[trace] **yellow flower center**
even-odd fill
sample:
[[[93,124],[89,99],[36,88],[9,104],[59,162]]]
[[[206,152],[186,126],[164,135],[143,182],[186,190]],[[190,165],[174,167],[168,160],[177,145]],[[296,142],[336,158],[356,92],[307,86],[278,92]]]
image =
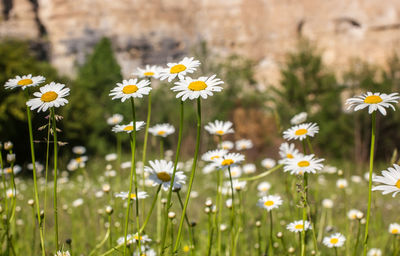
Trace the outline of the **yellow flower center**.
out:
[[[137,235],[135,235],[134,238],[136,240],[141,240],[144,238],[141,236],[140,235],[140,239],[139,238],[139,236]]]
[[[126,94],[130,94],[135,93],[138,89],[139,88],[135,85],[126,85],[122,90],[123,93]]]
[[[396,182],[395,186],[400,189],[400,179]]]
[[[395,228],[396,229],[392,229],[391,232],[392,234],[396,234],[400,231],[399,230]]]
[[[148,72],[144,72],[144,76],[154,76],[155,73],[150,71]]]
[[[364,103],[371,104],[375,104],[379,103],[383,101],[381,97],[376,95],[370,95],[372,96],[368,96],[364,99]]]
[[[6,170],[5,168],[5,173],[9,174],[13,171],[12,170],[11,168],[7,168]]]
[[[303,224],[297,224],[296,226],[295,224],[295,229],[303,229]]]
[[[190,251],[190,247],[186,245],[183,247],[183,251],[185,252],[189,252]]]
[[[75,159],[77,163],[81,163],[82,161],[83,160],[79,157]]]
[[[339,240],[337,239],[339,238],[331,238],[330,241],[331,244],[337,244]]]
[[[216,131],[216,134],[221,135],[225,134],[224,133],[224,131],[220,130]]]
[[[132,131],[133,130],[133,126],[131,125],[126,126],[123,130],[126,131]]]
[[[136,194],[132,193],[130,196],[130,199],[136,199],[137,195],[136,197]]]
[[[344,184],[339,184],[339,188],[344,188],[345,187]]]
[[[163,135],[167,132],[160,130],[162,131],[158,131],[157,134],[159,135]]]
[[[287,156],[285,157],[292,159],[295,157],[291,154],[289,153],[285,155]]]
[[[298,166],[301,167],[308,167],[310,164],[310,162],[306,161],[300,161],[299,163],[298,161]]]
[[[41,97],[41,101],[46,102],[51,102],[55,100],[56,98],[57,100],[58,95],[57,93],[53,91],[51,91],[44,93]]]
[[[224,161],[220,164],[223,166],[226,166],[231,165],[235,162],[231,159],[227,159],[223,160]]]
[[[166,182],[170,181],[171,180],[171,176],[166,172],[159,172],[158,171],[157,176],[161,181]]]
[[[267,201],[263,204],[266,206],[270,206],[274,205],[274,202],[270,200]]]
[[[172,74],[176,74],[186,70],[186,66],[182,64],[178,64],[170,68],[170,73]]]
[[[307,129],[298,129],[297,131],[296,129],[295,135],[299,136],[303,135],[307,133]]]
[[[205,89],[206,87],[207,89],[207,84],[205,82],[201,81],[194,81],[189,84],[188,89],[192,90],[193,91],[200,91]]]
[[[221,157],[217,155],[215,156],[213,156],[209,159],[213,160]]]
[[[21,86],[26,86],[31,84],[34,82],[30,79],[23,79],[19,81],[18,82],[17,84]]]

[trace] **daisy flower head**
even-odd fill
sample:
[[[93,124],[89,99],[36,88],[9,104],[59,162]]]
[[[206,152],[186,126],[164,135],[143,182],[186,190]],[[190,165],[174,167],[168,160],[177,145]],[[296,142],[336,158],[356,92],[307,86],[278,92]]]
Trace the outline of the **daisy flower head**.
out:
[[[270,211],[275,208],[278,208],[283,202],[280,196],[278,195],[267,195],[269,196],[264,196],[260,199],[258,201],[257,206],[258,206],[267,210]]]
[[[382,256],[382,251],[380,249],[376,248],[372,248],[368,251],[367,256]]]
[[[208,174],[216,170],[217,170],[216,164],[213,162],[209,164],[208,164],[203,167],[202,172],[204,174]]]
[[[328,247],[330,248],[337,247],[341,247],[343,246],[346,239],[343,235],[339,233],[335,233],[328,237],[325,237],[323,240],[323,244]]]
[[[363,212],[360,211],[356,209],[352,209],[348,211],[347,215],[350,220],[359,220],[363,218],[364,216]]]
[[[400,234],[400,224],[396,223],[391,223],[389,226],[388,230],[390,234],[392,234],[396,235]]]
[[[168,82],[170,82],[177,77],[181,80],[183,80],[185,75],[188,73],[193,73],[200,64],[200,62],[192,57],[191,58],[185,57],[184,59],[177,63],[169,63],[167,64],[168,68],[161,70],[159,76],[160,80],[163,80],[168,79]]]
[[[33,110],[38,109],[38,112],[42,111],[44,112],[48,109],[53,107],[57,107],[63,106],[68,103],[68,99],[63,98],[69,95],[70,89],[65,87],[65,85],[59,83],[51,82],[51,83],[43,86],[39,88],[40,92],[32,93],[36,98],[28,100],[26,104]]]
[[[333,208],[334,204],[332,200],[330,199],[323,199],[322,202],[322,206],[327,209],[329,209]]]
[[[266,158],[262,160],[261,163],[262,166],[267,169],[273,168],[276,164],[276,161],[274,159],[270,158]]]
[[[258,190],[260,194],[266,194],[269,190],[271,188],[271,184],[268,182],[262,182],[258,184],[257,189]]]
[[[130,79],[128,80],[123,80],[122,83],[117,83],[117,86],[111,90],[109,96],[113,96],[111,100],[117,99],[121,99],[121,103],[130,98],[142,98],[144,94],[145,95],[148,95],[152,88],[149,86],[151,81],[145,80],[138,81],[138,79]]]
[[[132,120],[129,124],[125,125],[117,125],[112,128],[112,131],[116,133],[122,132],[131,133],[133,130],[134,128]],[[135,124],[135,130],[138,131],[142,129],[145,124],[143,121],[137,121]]]
[[[256,172],[256,165],[251,163],[247,163],[249,164],[244,164],[243,167],[243,172],[246,174],[251,174]]]
[[[236,191],[240,191],[244,189],[246,186],[247,182],[245,181],[240,181],[236,179],[232,181],[232,185],[233,187]],[[229,184],[230,187],[230,182],[228,182]]]
[[[232,166],[230,169],[230,175],[231,175],[233,179],[240,178],[242,173],[242,169],[241,167],[236,165],[237,166]],[[229,177],[229,172],[227,172],[226,171],[225,175],[228,179]]]
[[[288,224],[286,227],[289,231],[297,233],[303,231],[303,229],[307,231],[308,230],[312,228],[309,221],[305,221],[303,225],[303,220],[299,220]]]
[[[83,146],[75,146],[72,148],[72,152],[75,154],[77,154],[81,155],[85,153],[86,153],[86,148]]]
[[[9,79],[4,86],[5,86],[5,89],[12,89],[20,87],[21,88],[24,90],[25,90],[25,88],[37,86],[45,81],[45,77],[41,76],[32,76],[30,73],[29,75],[17,76],[14,78]]]
[[[120,114],[113,114],[112,116],[107,119],[107,124],[110,125],[116,125],[121,123],[123,119],[123,116]]]
[[[228,121],[226,121],[226,122],[217,120],[213,122],[210,122],[205,126],[205,130],[209,132],[212,135],[216,135],[220,136],[225,135],[230,133],[234,133],[234,131],[232,127],[232,122]]]
[[[152,241],[148,236],[148,235],[141,234],[139,237],[138,233],[135,233],[132,237],[133,240],[134,238],[134,242],[139,241],[140,239],[141,244],[143,244],[148,243]]]
[[[368,92],[364,94],[346,100],[346,105],[348,105],[348,109],[354,108],[354,112],[368,107],[368,113],[371,114],[375,111],[379,110],[383,114],[381,115],[386,115],[386,108],[390,108],[395,109],[393,104],[397,104],[400,97],[398,93],[384,94],[386,93],[376,93]]]
[[[218,78],[217,79],[215,74],[210,77],[201,77],[194,79],[187,77],[183,80],[175,82],[176,86],[172,87],[171,90],[177,92],[176,98],[182,97],[181,100],[184,101],[189,98],[191,100],[197,99],[197,98],[201,97],[206,100],[208,96],[212,96],[214,92],[219,92],[223,90],[223,87],[217,85],[223,84],[224,82]]]
[[[137,70],[131,75],[136,76],[142,78],[158,78],[161,70],[162,70],[162,68],[158,66],[154,65],[153,66],[147,65],[143,68],[138,67]]]
[[[155,250],[151,248],[149,248],[143,247],[141,251],[142,251],[141,253],[137,252],[134,253],[133,256],[156,256],[157,254]]]
[[[283,138],[287,140],[299,140],[301,141],[307,137],[307,136],[314,137],[315,134],[319,132],[319,128],[317,124],[313,123],[302,123],[304,124],[297,125],[290,128],[283,132]]]
[[[224,169],[235,166],[239,164],[243,161],[244,161],[245,157],[244,155],[237,153],[229,153],[220,158],[218,158],[214,160],[214,163],[216,163],[217,168],[222,169]]]
[[[290,121],[291,124],[294,125],[298,125],[306,121],[308,114],[306,112],[302,112],[298,114],[294,115]]]
[[[175,128],[171,124],[165,123],[161,124],[157,124],[154,126],[149,128],[149,132],[154,136],[167,137],[167,136],[172,134],[175,132]]]
[[[310,155],[298,156],[295,158],[291,159],[287,159],[284,164],[284,171],[286,172],[290,171],[290,174],[302,175],[305,173],[315,173],[323,168],[323,164],[321,162],[325,160],[323,159],[314,158],[313,154]]]
[[[249,139],[242,139],[235,142],[236,151],[237,150],[244,150],[251,149],[253,146],[253,144],[251,140]]]
[[[149,179],[153,181],[153,186],[162,185],[163,190],[167,191],[171,185],[171,181],[174,168],[174,164],[172,161],[160,160],[153,161],[149,161],[150,166],[145,166],[143,170],[150,174]],[[173,186],[173,188],[181,188],[185,181],[186,177],[182,171],[176,171]]]
[[[348,183],[346,179],[338,179],[336,183],[337,188],[342,189],[346,188],[348,187]]]
[[[216,150],[212,150],[208,151],[202,155],[202,160],[208,162],[212,162],[216,159],[222,158],[222,157],[228,153],[228,151],[224,149],[218,149]]]
[[[70,255],[69,251],[57,251],[55,255],[53,256],[70,256]]]
[[[130,193],[126,192],[121,192],[116,194],[115,197],[120,198],[126,199],[130,198],[132,200],[143,199],[148,197],[148,196],[147,192],[141,191],[139,191],[137,195],[135,193],[131,193],[131,194],[129,197],[128,194]]]
[[[234,145],[234,143],[230,141],[222,141],[221,145],[220,146],[222,149],[229,150],[233,149]]]
[[[379,185],[373,188],[372,190],[374,191],[381,190],[383,195],[391,193],[393,193],[392,197],[395,197],[398,192],[399,194],[400,190],[400,166],[394,163],[393,167],[389,167],[387,170],[383,170],[382,172],[382,176],[375,176],[373,179],[374,182],[378,182],[384,185]]]
[[[292,159],[296,156],[300,154],[298,150],[295,148],[295,144],[292,143],[290,144],[286,142],[285,142],[281,144],[279,149],[279,153],[282,159]]]

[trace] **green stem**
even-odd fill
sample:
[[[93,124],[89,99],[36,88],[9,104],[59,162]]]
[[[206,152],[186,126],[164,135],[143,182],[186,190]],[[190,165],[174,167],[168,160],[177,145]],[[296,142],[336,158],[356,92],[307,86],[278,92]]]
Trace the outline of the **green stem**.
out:
[[[161,186],[160,184],[157,190],[156,195],[154,196],[152,204],[149,212],[141,228],[140,229],[140,230],[142,233],[145,228],[150,218],[154,208],[157,202],[159,191],[160,193]]]
[[[54,192],[53,190],[54,196],[54,209],[55,229],[55,238],[54,236],[56,247],[56,251],[60,250],[59,249],[58,236],[58,219],[57,198],[57,157],[58,159],[57,150],[57,132],[55,114],[54,106],[51,110],[51,114],[53,125],[53,134],[54,140],[53,138],[54,144]]]
[[[120,168],[121,162],[121,154],[122,148],[121,137],[120,133],[117,133],[116,135],[117,151],[117,159],[118,169]]]
[[[143,167],[142,172],[142,189],[144,192],[145,188],[145,181],[146,179],[144,173],[144,167],[146,163],[146,157],[148,140],[148,136],[149,132],[148,132],[150,124],[151,112],[151,92],[150,90],[148,97],[148,107],[146,123],[145,128],[144,142],[143,146],[142,159],[142,163]],[[143,200],[142,205],[142,211],[145,212],[145,203]],[[151,82],[151,79],[148,80]]]
[[[210,211],[208,214],[208,244],[207,249],[208,247],[207,254],[209,256],[210,256],[212,251],[213,232],[214,230],[212,221],[212,217],[211,208]]]
[[[161,136],[160,141],[160,159],[164,159],[164,140]]]
[[[270,225],[269,240],[269,244],[268,255],[270,256],[274,255],[273,242],[273,221],[272,210],[270,210],[269,213]]]
[[[371,137],[370,154],[370,158],[369,177],[368,198],[368,206],[366,222],[364,240],[363,251],[363,255],[366,256],[368,247],[367,245],[368,243],[368,233],[369,229],[370,213],[371,209],[372,193],[372,177],[373,171],[374,157],[375,139],[376,119],[376,112],[375,110],[372,114],[371,127]]]
[[[108,220],[109,224],[109,247],[112,248],[112,229],[111,231],[112,225],[112,214],[109,214]]]
[[[0,166],[2,173],[3,188],[4,192],[5,210],[5,214],[6,220],[3,222],[5,226],[6,234],[7,245],[6,250],[6,255],[10,254],[9,253],[10,247],[10,243],[11,239],[9,233],[9,226],[8,211],[8,207],[7,188],[5,177],[5,173],[4,170],[2,154],[1,149],[0,150]]]
[[[357,255],[357,251],[359,243],[360,231],[361,224],[359,220],[358,223],[358,227],[357,231],[356,242],[354,247],[353,256],[356,256]]]
[[[222,215],[222,207],[221,192],[221,188],[223,171],[221,170],[216,170],[217,174],[217,196],[216,200],[217,212],[215,218],[215,228],[217,232],[217,255],[221,255],[221,233],[220,226]]]
[[[200,98],[197,98],[197,128],[196,145],[194,157],[192,167],[187,194],[186,197],[184,207],[180,221],[178,232],[174,248],[174,252],[176,253],[179,247],[182,231],[183,224],[186,213],[187,208],[189,201],[195,174],[198,155],[200,146],[201,126],[201,103]]]
[[[191,225],[187,215],[185,215],[185,220],[187,224],[189,232],[189,234],[191,245],[191,253],[192,255],[195,249],[194,238],[194,236],[193,227]],[[177,192],[178,200],[183,211],[184,205],[182,199],[180,195],[179,191]]]
[[[261,246],[262,248],[261,241],[261,236],[260,227],[257,227],[257,231],[258,245],[258,249],[257,247],[258,251],[258,255],[262,255],[262,251]]]
[[[173,173],[171,179],[171,184],[174,184],[175,176],[179,159],[180,150],[182,138],[183,125],[184,111],[184,103],[182,100],[180,103],[180,118],[179,129],[178,140],[175,158]],[[164,224],[162,236],[161,240],[160,255],[163,255],[165,250],[166,233],[168,225],[168,210],[170,209],[171,205],[172,190],[173,186],[170,186],[167,197],[166,209],[164,212]]]
[[[44,201],[44,209],[43,207],[44,212],[46,212],[47,206],[47,201],[48,175],[49,163],[50,153],[49,155],[50,149],[50,145],[51,125],[51,117],[49,114],[48,119],[48,128],[46,146],[46,153],[45,172],[45,182]],[[44,214],[43,217],[42,221],[43,231],[43,237],[45,237],[46,225],[46,221],[45,223],[46,218],[46,214]]]
[[[302,217],[303,225],[302,234],[301,247],[301,256],[305,256],[306,250],[306,243],[305,228],[305,224],[307,217],[307,191],[308,181],[308,177],[307,173],[304,173],[303,186],[304,191],[303,206],[303,213]]]
[[[235,256],[234,255],[237,253],[234,251],[234,239],[235,231],[234,233],[235,227],[235,209],[234,204],[235,206],[234,195],[233,182],[230,167],[229,165],[228,170],[230,182],[231,192],[231,198],[232,202],[231,209],[231,249],[232,247],[231,255]]]

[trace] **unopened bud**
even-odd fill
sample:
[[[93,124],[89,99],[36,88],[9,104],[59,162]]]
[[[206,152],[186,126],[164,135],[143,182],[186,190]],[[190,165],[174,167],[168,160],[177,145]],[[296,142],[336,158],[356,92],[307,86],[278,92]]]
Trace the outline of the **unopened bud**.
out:
[[[205,204],[207,207],[211,207],[212,205],[213,204],[211,199],[207,199],[205,203]]]
[[[176,215],[175,212],[169,212],[168,214],[168,218],[173,219],[177,216]]]
[[[256,223],[255,223],[257,227],[261,227],[261,221],[256,221]]]
[[[16,157],[15,154],[7,154],[7,161],[8,163],[12,163],[15,162]]]
[[[279,232],[275,235],[279,238],[282,238],[283,237],[283,233],[281,232]]]
[[[34,200],[33,199],[29,199],[28,201],[28,205],[33,206],[34,204]]]
[[[12,150],[13,146],[13,143],[10,141],[8,141],[4,143],[4,149],[7,151]]]
[[[106,213],[110,215],[113,213],[113,208],[111,206],[107,206],[105,210]]]

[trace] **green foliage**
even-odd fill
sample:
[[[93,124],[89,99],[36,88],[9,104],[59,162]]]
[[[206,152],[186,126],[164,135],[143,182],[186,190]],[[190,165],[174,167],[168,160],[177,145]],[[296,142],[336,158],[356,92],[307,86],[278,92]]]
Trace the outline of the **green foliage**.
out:
[[[105,121],[106,117],[111,115],[116,112],[124,112],[122,108],[125,104],[118,104],[112,101],[109,95],[110,91],[116,83],[122,81],[121,69],[114,56],[110,39],[104,38],[95,46],[93,53],[87,59],[86,63],[80,67],[77,77],[71,89],[70,103],[64,109],[66,134],[71,144],[82,144],[87,146],[91,149],[99,152],[104,153],[107,147],[111,138],[110,128]]]

